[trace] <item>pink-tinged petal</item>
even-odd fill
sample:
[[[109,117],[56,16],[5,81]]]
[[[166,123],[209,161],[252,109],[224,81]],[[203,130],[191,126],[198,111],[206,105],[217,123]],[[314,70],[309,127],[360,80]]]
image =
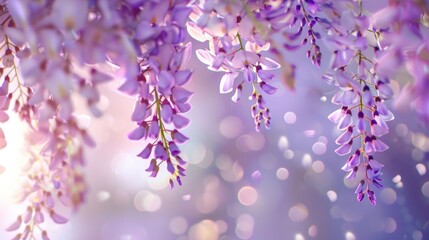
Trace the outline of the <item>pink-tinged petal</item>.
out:
[[[55,212],[51,209],[50,211],[49,209],[49,214],[51,218],[55,223],[60,224],[64,224],[68,222],[68,219],[62,216]]]
[[[199,27],[193,22],[187,22],[187,30],[189,34],[192,38],[201,42],[204,42],[211,39],[212,37],[209,35]],[[209,65],[208,63],[207,65]]]
[[[145,138],[146,132],[146,128],[142,126],[138,126],[138,127],[133,130],[133,131],[128,134],[128,139],[133,140],[139,140],[143,138],[144,136]]]
[[[174,126],[178,129],[184,128],[184,127],[188,126],[188,125],[190,122],[191,121],[187,118],[183,116],[178,114],[174,114],[173,117],[172,121]]]
[[[179,144],[185,143],[185,142],[190,139],[188,137],[184,135],[180,132],[175,129],[172,133],[172,137],[173,141]]]
[[[385,150],[389,149],[389,146],[387,145],[383,142],[377,139],[375,139],[372,141],[373,149],[374,147],[375,151],[380,152],[387,151]]]
[[[70,119],[73,112],[73,108],[72,104],[70,100],[64,100],[66,101],[62,101],[60,104],[59,118],[66,121]]]
[[[149,143],[137,156],[142,158],[144,159],[148,159],[151,154],[153,146],[153,145]]]
[[[342,109],[338,109],[333,112],[329,115],[328,114],[328,119],[335,124],[337,124],[345,115],[345,111],[341,108]]]
[[[230,72],[232,73],[225,73],[222,77],[220,83],[220,93],[222,94],[231,92],[233,89],[234,81],[235,79],[238,75],[238,73],[234,73]]]
[[[158,121],[158,119],[155,115],[150,125],[148,132],[148,138],[152,139],[156,139],[158,136],[160,129]]]
[[[26,224],[27,224],[31,221],[33,213],[33,208],[30,206],[28,206],[24,216],[24,218],[23,222]]]
[[[187,83],[190,79],[192,75],[192,71],[190,70],[180,70],[182,71],[177,71],[174,76],[176,82],[176,86],[181,86]]]
[[[18,216],[15,222],[10,225],[6,230],[7,231],[15,231],[19,229],[21,225],[22,221],[22,217],[20,216]]]
[[[161,107],[161,116],[162,120],[166,123],[170,123],[172,121],[173,115],[173,110],[170,104],[166,99],[162,104]]]
[[[139,122],[144,121],[146,117],[147,109],[148,105],[146,100],[140,100],[142,101],[137,101],[134,106],[134,109],[131,118],[131,120],[135,122]]]
[[[341,146],[334,151],[339,155],[342,156],[349,154],[351,152],[352,142],[351,140],[350,142]]]
[[[154,154],[155,158],[162,160],[166,160],[168,158],[168,154],[162,143],[163,142],[158,142],[156,146],[155,147]]]
[[[209,66],[211,66],[214,60],[214,56],[210,51],[206,50],[199,49],[197,50],[196,51],[196,55],[199,60],[203,63]]]
[[[5,172],[6,168],[4,166],[0,165],[0,174],[3,174]]]
[[[55,202],[50,192],[46,192],[45,195],[45,203],[48,208],[53,208],[55,206]]]
[[[188,90],[181,87],[175,87],[172,89],[172,93],[173,99],[176,104],[179,103],[184,103],[188,102],[191,97],[193,94],[192,92],[188,91]]]
[[[91,81],[96,84],[103,83],[105,83],[109,81],[113,80],[112,76],[109,75],[100,71],[93,69],[91,71]]]
[[[2,111],[8,110],[9,106],[10,106],[10,102],[12,98],[13,95],[12,94],[8,94],[8,96],[0,96],[0,110],[4,110]]]
[[[273,94],[274,94],[277,90],[278,89],[270,85],[263,81],[260,84],[261,89],[268,94],[272,95]]]
[[[35,211],[34,220],[35,223],[39,224],[44,222],[44,216],[40,209],[40,207],[36,207]]]
[[[138,85],[139,87],[137,80],[132,78],[133,79],[128,79],[124,81],[120,87],[119,86],[118,90],[125,93],[129,95],[134,95],[138,93]]]
[[[42,240],[50,240],[46,231],[44,231],[46,230],[42,231]]]
[[[344,117],[341,118],[338,124],[338,129],[343,129],[347,128],[353,124],[353,119],[350,111],[348,110]]]
[[[171,189],[175,188],[174,187],[174,183],[172,179],[169,179],[170,190]]]
[[[3,123],[7,122],[9,119],[9,115],[3,111],[0,110],[0,122]]]
[[[85,144],[90,147],[96,147],[96,143],[94,139],[90,136],[91,135],[86,132],[88,131],[81,131],[81,133],[82,139]]]
[[[339,145],[343,145],[347,143],[352,139],[353,133],[353,129],[354,128],[350,127],[345,131],[336,139],[335,143]]]
[[[218,70],[222,65],[225,59],[225,54],[223,53],[217,53],[219,54],[215,55],[214,59],[211,65],[211,68],[215,70]]]
[[[264,70],[271,70],[278,69],[282,66],[280,64],[273,60],[269,58],[265,57],[261,57],[259,61],[260,61],[260,64]]]
[[[240,52],[236,52],[231,62],[234,67],[238,69],[242,69],[245,66],[246,58],[244,51],[238,51]]]

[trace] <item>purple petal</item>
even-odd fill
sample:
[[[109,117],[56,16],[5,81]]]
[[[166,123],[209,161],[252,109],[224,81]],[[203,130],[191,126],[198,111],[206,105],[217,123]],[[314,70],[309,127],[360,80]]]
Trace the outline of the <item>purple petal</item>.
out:
[[[192,107],[192,105],[188,103],[176,103],[176,110],[177,108],[178,112],[183,113],[185,113],[189,111]]]
[[[231,99],[233,102],[238,102],[240,100],[242,91],[242,85],[240,85],[242,84],[238,85],[233,96],[232,95]]]
[[[388,129],[377,124],[378,123],[374,120],[372,120],[371,123],[371,133],[377,137],[383,136],[384,135],[388,133]]]
[[[178,114],[174,114],[173,117],[172,121],[174,125],[177,129],[180,129],[186,127],[190,122],[191,121],[187,118],[183,116]]]
[[[179,144],[185,143],[185,142],[190,139],[184,135],[180,132],[175,129],[172,133],[171,135],[174,142],[178,143]]]
[[[179,155],[181,151],[180,150],[176,144],[172,141],[169,142],[169,147],[170,153],[174,156],[175,156]]]
[[[158,75],[158,87],[159,93],[165,96],[167,96],[171,95],[171,90],[175,83],[175,80],[173,76],[170,72],[162,70]]]
[[[60,224],[64,224],[68,222],[68,219],[58,214],[51,209],[49,212],[51,218],[55,223]]]
[[[131,120],[135,122],[140,122],[145,120],[146,116],[147,109],[148,105],[146,100],[142,100],[144,101],[138,101],[135,103],[133,113],[132,112]]]
[[[353,129],[354,128],[350,127],[345,131],[336,139],[335,143],[339,145],[343,145],[347,143],[352,139],[353,133]]]
[[[192,75],[192,71],[190,70],[181,70],[176,72],[174,78],[175,76],[176,86],[181,86],[187,83],[190,79]]]
[[[156,139],[158,136],[160,130],[159,126],[158,119],[155,115],[150,125],[148,132],[148,138],[152,139]]]
[[[245,81],[250,83],[251,82],[255,82],[256,78],[256,74],[255,72],[251,70],[249,66],[248,66],[243,69],[244,81],[245,79]]]
[[[345,116],[345,113],[343,109],[341,108],[342,109],[338,109],[331,113],[328,117],[329,120],[334,123],[337,124],[340,120],[341,119]]]
[[[9,119],[9,115],[3,111],[0,110],[0,122],[3,123],[7,122]]]
[[[43,223],[44,221],[44,216],[39,207],[36,207],[34,218],[34,222],[38,224]]]
[[[126,93],[130,95],[133,95],[137,93],[138,91],[138,82],[134,79],[126,79],[118,89],[120,91]]]
[[[170,159],[167,159],[167,170],[172,174],[176,173],[175,172],[175,168]]]
[[[372,141],[373,148],[378,152],[382,152],[388,149],[390,147],[383,142],[377,139],[376,139]]]
[[[161,116],[164,122],[166,123],[170,123],[172,121],[173,115],[173,110],[170,104],[166,99],[165,101],[163,101],[161,109]]]
[[[266,84],[263,80],[260,84],[261,89],[268,94],[272,95],[273,94],[276,92],[277,88],[274,87],[268,84]]]
[[[366,127],[365,126],[365,120],[362,118],[358,118],[357,125],[357,126],[359,133],[363,133],[364,132]]]
[[[238,73],[225,73],[222,77],[220,83],[220,92],[221,94],[228,93],[232,91],[235,78],[238,76]]]
[[[176,104],[181,103],[185,103],[189,100],[193,93],[181,87],[174,87],[172,90],[173,99]]]
[[[30,206],[28,206],[26,211],[25,214],[24,219],[24,223],[26,224],[30,222],[33,214],[33,208]]]
[[[22,217],[20,216],[18,216],[15,222],[10,225],[6,230],[7,231],[14,231],[20,228],[22,221]]]
[[[145,159],[149,158],[150,154],[151,154],[153,145],[150,142],[137,156],[142,158]]]
[[[353,121],[353,119],[350,111],[348,111],[346,115],[342,118],[340,120],[338,125],[338,129],[343,129],[347,128],[352,125]]]
[[[338,155],[343,156],[350,153],[351,152],[351,148],[352,146],[351,142],[348,143],[343,145],[336,149],[335,151]]]
[[[371,160],[370,162],[369,160],[369,165],[370,165],[372,169],[376,170],[377,169],[382,169],[380,168],[384,167],[384,165],[379,163],[379,162],[375,160]]]
[[[167,152],[162,143],[163,142],[158,142],[155,148],[154,153],[155,157],[158,159],[162,160],[166,160],[168,157],[168,156]]]
[[[128,134],[128,138],[131,140],[139,140],[143,138],[144,136],[145,138],[146,132],[146,128],[142,126],[138,126],[137,128],[132,131],[132,132]]]

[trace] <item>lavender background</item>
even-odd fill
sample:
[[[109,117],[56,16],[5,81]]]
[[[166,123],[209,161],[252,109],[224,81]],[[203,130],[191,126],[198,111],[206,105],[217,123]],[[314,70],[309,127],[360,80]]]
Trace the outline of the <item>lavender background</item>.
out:
[[[169,190],[166,174],[156,179],[149,178],[145,169],[149,163],[135,156],[142,149],[142,143],[130,142],[125,135],[134,128],[129,120],[134,100],[115,91],[118,82],[104,87],[105,98],[101,102],[107,113],[100,119],[91,119],[90,131],[98,142],[98,148],[87,151],[86,177],[89,184],[89,192],[87,202],[78,212],[65,214],[70,216],[70,222],[63,226],[49,226],[51,239],[107,239],[133,240],[140,239],[199,239],[348,239],[407,239],[420,240],[429,238],[429,174],[425,172],[429,167],[429,130],[421,126],[416,116],[407,103],[390,102],[396,119],[389,123],[390,133],[382,139],[390,146],[390,150],[375,156],[384,166],[384,190],[376,192],[378,200],[377,206],[371,206],[366,198],[362,203],[356,202],[354,191],[355,184],[343,181],[345,173],[340,168],[346,160],[332,152],[336,147],[334,140],[338,133],[326,116],[337,108],[329,102],[335,88],[326,84],[320,77],[329,61],[329,56],[324,55],[322,69],[317,69],[307,60],[304,49],[284,55],[287,60],[298,65],[296,92],[288,91],[280,82],[274,83],[279,89],[276,94],[267,98],[272,113],[272,128],[255,133],[249,109],[251,104],[245,97],[237,105],[230,101],[231,95],[218,94],[220,75],[209,71],[194,57],[191,64],[195,71],[192,82],[189,86],[196,93],[191,101],[193,108],[187,115],[193,122],[184,132],[192,139],[183,146],[185,158],[190,162],[182,186]],[[2,195],[1,205],[0,229],[6,228],[25,207],[13,205]],[[20,185],[3,174],[0,178],[0,189],[8,187],[17,189]],[[396,91],[410,79],[401,76],[393,87]],[[0,239],[9,239],[13,235],[0,230]],[[205,47],[199,43],[194,43],[194,49]],[[250,89],[244,89],[244,97],[249,94]]]

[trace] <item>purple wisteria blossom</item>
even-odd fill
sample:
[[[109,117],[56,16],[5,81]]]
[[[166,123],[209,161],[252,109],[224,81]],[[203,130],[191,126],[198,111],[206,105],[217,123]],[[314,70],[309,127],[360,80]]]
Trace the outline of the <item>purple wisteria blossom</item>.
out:
[[[356,197],[359,202],[366,197],[373,206],[377,202],[375,188],[383,188],[382,169],[384,165],[377,160],[376,154],[386,151],[389,147],[382,138],[390,132],[388,122],[395,119],[387,101],[396,97],[395,105],[410,104],[415,108],[424,123],[429,126],[429,10],[426,2],[421,0],[392,0],[383,8],[373,13],[365,9],[363,0],[239,0],[233,1],[211,0],[74,0],[0,0],[0,149],[7,147],[7,136],[3,130],[12,110],[30,127],[28,142],[28,160],[23,171],[23,180],[19,201],[25,207],[6,230],[14,233],[14,239],[50,239],[44,223],[66,224],[69,220],[70,210],[76,210],[84,203],[88,190],[83,171],[85,163],[85,147],[94,147],[96,143],[77,117],[78,101],[95,117],[102,116],[100,85],[115,80],[123,81],[118,90],[135,98],[134,106],[130,118],[134,125],[128,134],[128,139],[141,142],[141,149],[135,154],[148,164],[146,171],[150,177],[156,177],[161,170],[170,173],[169,183],[172,189],[175,183],[181,185],[187,163],[182,157],[181,145],[189,140],[183,131],[191,122],[185,115],[191,108],[190,100],[193,94],[187,87],[194,71],[186,65],[194,55],[212,71],[221,72],[223,76],[219,80],[219,93],[232,93],[231,101],[238,102],[247,88],[251,89],[248,98],[253,102],[250,110],[257,132],[263,126],[269,128],[272,120],[267,95],[276,94],[278,74],[289,89],[294,89],[294,66],[287,61],[287,51],[304,48],[306,56],[315,67],[321,67],[324,46],[331,59],[323,79],[337,88],[331,102],[339,108],[327,116],[341,131],[335,142],[339,147],[334,151],[347,159],[341,169],[347,173],[346,179],[357,179]],[[193,52],[189,36],[208,45]],[[414,82],[405,84],[396,80],[405,71],[413,78]]]

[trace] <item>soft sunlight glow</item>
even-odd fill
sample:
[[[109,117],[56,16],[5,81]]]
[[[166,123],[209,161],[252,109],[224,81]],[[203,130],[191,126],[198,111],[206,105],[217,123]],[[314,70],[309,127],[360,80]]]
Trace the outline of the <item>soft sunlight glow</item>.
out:
[[[0,203],[8,205],[14,203],[14,198],[17,194],[17,190],[21,187],[22,178],[21,169],[23,164],[27,159],[25,148],[27,126],[24,122],[20,121],[17,115],[13,113],[9,113],[10,117],[10,120],[2,125],[3,130],[7,141],[7,147],[0,151],[0,165],[4,166],[4,172],[0,176]]]

